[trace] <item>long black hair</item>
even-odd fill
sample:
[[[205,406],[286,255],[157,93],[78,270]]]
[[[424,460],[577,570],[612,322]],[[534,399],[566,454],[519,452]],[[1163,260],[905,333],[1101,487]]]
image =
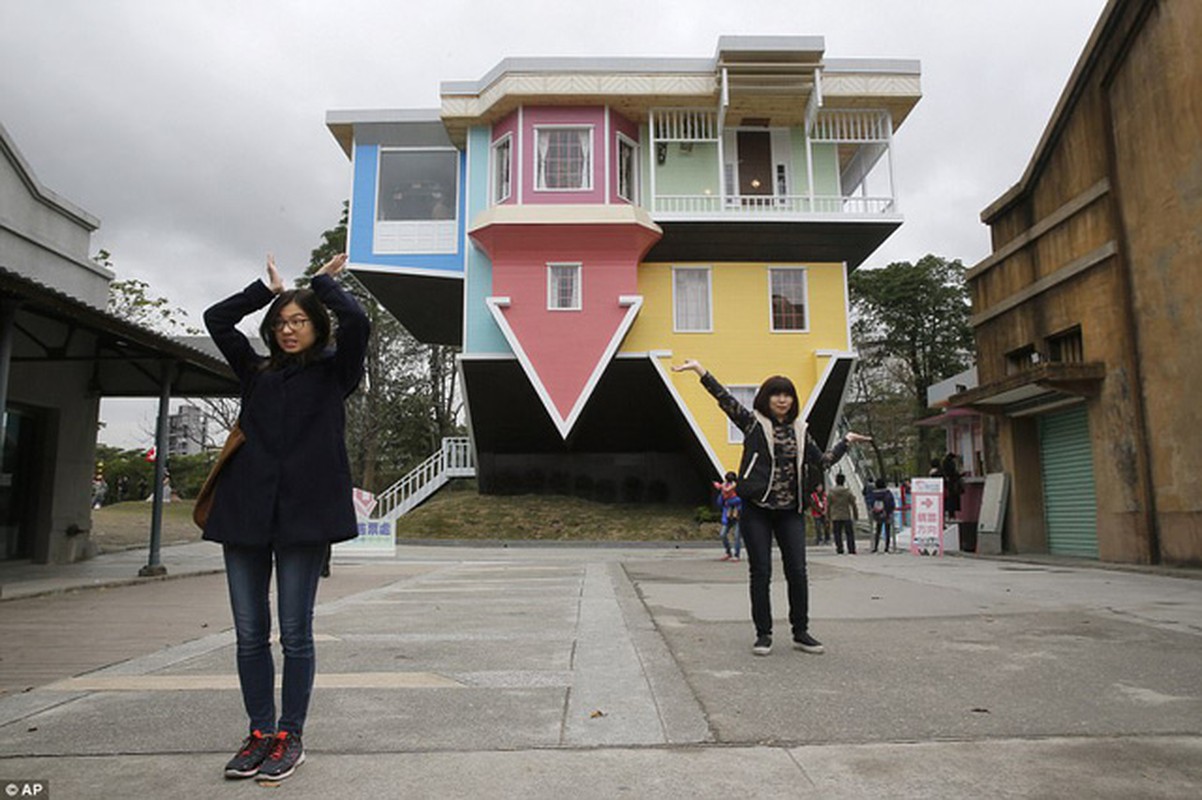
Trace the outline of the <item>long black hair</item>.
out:
[[[792,405],[784,420],[787,424],[792,424],[798,416],[800,411],[800,405],[796,389],[792,381],[787,377],[780,375],[775,375],[766,379],[759,388],[753,400],[753,408],[764,416],[774,419],[770,404],[770,399],[773,395],[786,394],[792,397],[793,401]]]
[[[305,365],[320,357],[330,343],[332,324],[329,313],[314,291],[306,288],[282,291],[272,303],[264,317],[260,327],[260,335],[269,350],[269,359],[264,365],[265,369],[279,369],[290,364]],[[315,340],[312,346],[297,354],[289,354],[280,347],[276,338],[274,326],[281,315],[282,309],[291,303],[295,303],[305,313],[314,329]]]

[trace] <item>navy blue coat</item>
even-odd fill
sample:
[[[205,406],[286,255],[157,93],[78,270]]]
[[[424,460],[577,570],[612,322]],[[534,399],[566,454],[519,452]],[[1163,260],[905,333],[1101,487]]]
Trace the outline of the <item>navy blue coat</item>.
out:
[[[325,306],[338,318],[337,344],[303,367],[293,366],[278,370],[262,369],[266,359],[255,352],[243,334],[235,327],[242,318],[270,304],[276,296],[259,280],[207,310],[204,316],[206,327],[240,381],[242,397],[241,425],[247,440],[222,470],[203,538],[211,541],[256,547],[325,544],[354,538],[358,531],[352,499],[352,484],[345,444],[345,399],[361,380],[369,330],[368,320],[360,306],[327,275],[314,276],[311,286]]]

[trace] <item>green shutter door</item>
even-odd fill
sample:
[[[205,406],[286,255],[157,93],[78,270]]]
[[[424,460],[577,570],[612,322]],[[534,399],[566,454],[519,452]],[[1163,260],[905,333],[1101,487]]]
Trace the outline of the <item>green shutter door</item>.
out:
[[[1091,444],[1086,406],[1080,405],[1071,409],[1039,417],[1040,450],[1046,531],[1050,554],[1098,558],[1096,527],[1097,512]]]

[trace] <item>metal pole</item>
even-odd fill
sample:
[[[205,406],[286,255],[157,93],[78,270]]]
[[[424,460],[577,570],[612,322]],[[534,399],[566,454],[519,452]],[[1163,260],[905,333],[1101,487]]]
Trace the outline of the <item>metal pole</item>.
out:
[[[175,365],[169,362],[164,364],[156,430],[155,451],[156,455],[153,494],[151,527],[148,562],[139,572],[139,576],[146,577],[167,575],[167,571],[160,561],[164,479],[166,475],[168,440],[168,420],[171,385],[175,371]]]
[[[0,302],[0,439],[5,435],[7,420],[7,400],[10,368],[13,345],[13,329],[16,311],[20,304],[17,299],[10,297],[1,297]]]

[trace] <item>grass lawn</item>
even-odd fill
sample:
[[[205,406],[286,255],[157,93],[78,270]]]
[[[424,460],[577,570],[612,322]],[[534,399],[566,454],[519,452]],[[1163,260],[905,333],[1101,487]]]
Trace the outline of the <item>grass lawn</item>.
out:
[[[108,552],[149,546],[152,502],[142,501],[127,501],[106,506],[92,511],[93,538],[100,552]],[[200,540],[201,532],[192,521],[193,502],[189,500],[180,500],[163,505],[162,533],[161,544],[181,544]]]
[[[484,496],[470,489],[452,490],[445,489],[397,521],[397,536],[401,539],[444,539],[586,541],[704,541],[717,539],[717,523],[697,524],[693,506],[665,505],[613,505],[554,495]]]
[[[717,523],[697,524],[692,506],[666,505],[611,505],[557,495],[481,496],[472,488],[446,488],[418,508],[397,520],[397,538],[415,539],[591,541],[717,541]],[[93,535],[100,552],[107,552],[149,546],[151,502],[133,501],[110,505],[92,512]],[[164,505],[162,545],[199,541],[202,533],[191,521],[193,502],[185,500]]]

